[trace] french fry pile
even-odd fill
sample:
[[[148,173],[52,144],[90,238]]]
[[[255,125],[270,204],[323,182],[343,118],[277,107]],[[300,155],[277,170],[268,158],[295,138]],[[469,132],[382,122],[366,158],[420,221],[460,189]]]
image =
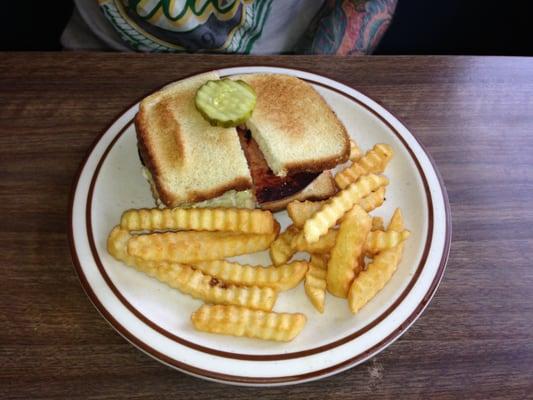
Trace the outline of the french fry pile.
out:
[[[397,208],[386,230],[382,217],[372,217],[368,214],[382,205],[385,200],[385,189],[389,182],[383,173],[393,154],[391,146],[378,144],[364,155],[354,142],[351,142],[351,165],[336,175],[335,180],[339,190],[336,195],[325,201],[293,201],[286,207],[293,224],[280,234],[280,226],[269,211],[225,208],[188,208],[128,210],[123,214],[119,225],[115,226],[108,237],[108,252],[118,260],[180,291],[206,303],[191,315],[191,320],[195,329],[206,332],[279,341],[290,341],[300,333],[306,322],[306,316],[300,313],[278,313],[272,311],[279,292],[293,288],[303,281],[305,292],[312,304],[321,314],[325,311],[326,291],[338,297],[347,298],[350,310],[355,314],[376,295],[391,278],[402,256],[404,242],[410,234],[404,227],[401,212]],[[266,266],[250,266],[224,260],[229,257],[261,251],[268,249],[274,265]],[[289,261],[298,252],[309,252],[310,261]]]
[[[382,175],[393,155],[391,146],[384,144],[378,144],[364,154],[354,142],[351,142],[350,165],[334,177],[340,192],[326,201],[294,201],[287,206],[287,212],[293,223],[270,245],[270,254],[275,266],[287,263],[295,253],[303,251],[310,254],[310,264],[306,274],[304,284],[305,292],[313,305],[322,314],[325,308],[326,292],[342,298],[347,298],[350,310],[355,314],[376,295],[392,277],[402,256],[404,242],[409,236],[409,231],[404,229],[403,220],[400,209],[396,209],[386,230],[382,217],[370,217],[370,212],[380,207],[385,202],[385,191],[389,181]]]
[[[202,331],[273,340],[287,341],[293,339],[303,328],[307,318],[301,313],[292,314],[272,312],[279,291],[291,289],[303,280],[308,268],[308,262],[279,263],[275,266],[251,266],[226,261],[225,258],[268,249],[279,233],[279,225],[269,211],[243,209],[217,208],[210,209],[177,208],[173,209],[152,209],[128,210],[122,216],[120,223],[110,232],[107,245],[109,253],[118,260],[186,294],[210,304],[202,307],[191,316],[194,327]]]

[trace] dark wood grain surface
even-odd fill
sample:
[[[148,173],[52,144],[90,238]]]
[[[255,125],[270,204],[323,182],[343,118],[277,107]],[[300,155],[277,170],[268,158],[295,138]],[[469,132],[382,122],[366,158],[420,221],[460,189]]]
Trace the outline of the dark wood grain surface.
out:
[[[29,53],[25,54],[0,54],[0,324],[0,399],[146,398],[281,399],[416,398],[425,399],[520,399],[533,397],[533,58],[420,57],[373,57],[351,58],[205,56]],[[449,264],[439,290],[425,313],[402,338],[368,362],[331,378],[292,387],[266,388],[240,388],[202,381],[165,367],[132,347],[102,319],[85,295],[72,268],[67,237],[67,211],[71,181],[90,144],[126,108],[147,93],[165,83],[202,70],[238,65],[280,65],[305,69],[337,79],[361,91],[384,105],[410,128],[431,153],[447,185],[453,216],[453,240]]]

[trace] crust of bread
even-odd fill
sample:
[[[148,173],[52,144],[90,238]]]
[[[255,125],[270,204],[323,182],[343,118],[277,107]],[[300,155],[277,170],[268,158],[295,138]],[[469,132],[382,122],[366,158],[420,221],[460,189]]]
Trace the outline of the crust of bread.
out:
[[[306,200],[322,200],[333,196],[337,191],[334,179],[330,171],[324,171],[303,190],[291,196],[275,201],[263,203],[259,205],[261,208],[273,211],[279,211],[286,208],[287,204],[295,200],[303,201]]]
[[[171,84],[144,99],[135,118],[135,124],[140,154],[146,166],[152,175],[157,192],[162,202],[169,207],[193,203],[217,197],[232,189],[238,191],[249,189],[253,186],[250,174],[235,128],[212,127],[194,107],[194,98],[196,91],[206,80],[219,78],[215,73],[207,73]]]
[[[348,159],[350,151],[349,137],[345,127],[320,94],[307,82],[292,76],[276,74],[252,74],[231,77],[243,80],[253,87],[257,95],[257,103],[251,117],[246,123],[264,156],[269,166],[276,175],[281,176],[302,171],[318,172],[332,168]]]
[[[220,128],[209,125],[194,107],[194,96],[199,86],[208,80],[219,78],[215,73],[207,73],[174,83],[147,97],[141,103],[135,121],[139,151],[146,166],[152,175],[155,188],[161,201],[168,207],[190,204],[217,197],[231,190],[241,191],[252,188],[252,180],[235,128]],[[258,95],[258,103],[251,118],[247,124],[272,170],[280,176],[301,171],[321,172],[348,160],[350,148],[349,139],[344,126],[320,95],[307,83],[297,78],[285,75],[250,74],[232,78],[245,80],[254,87]],[[322,174],[303,190],[293,196],[273,202],[263,203],[260,207],[272,210],[282,210],[291,200],[318,199],[329,197],[337,191],[330,172]],[[210,135],[211,139],[204,142],[197,140],[197,134]]]

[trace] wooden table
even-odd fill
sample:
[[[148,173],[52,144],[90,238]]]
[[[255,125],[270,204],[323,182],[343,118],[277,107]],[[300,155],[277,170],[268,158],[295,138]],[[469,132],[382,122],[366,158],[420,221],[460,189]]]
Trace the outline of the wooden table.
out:
[[[427,57],[370,57],[354,58],[194,56],[50,53],[28,54],[0,54],[0,241],[2,250],[0,260],[0,398],[195,398],[234,399],[256,397],[263,399],[354,398],[492,399],[533,397],[533,59],[519,58]],[[67,209],[71,182],[82,158],[94,139],[128,106],[162,84],[202,70],[237,65],[281,65],[306,69],[342,81],[371,96],[404,121],[433,155],[447,186],[453,214],[453,244],[445,277],[427,311],[401,339],[368,362],[331,378],[298,386],[263,389],[233,387],[201,381],[161,365],[127,343],[101,317],[84,294],[72,267],[67,238]]]

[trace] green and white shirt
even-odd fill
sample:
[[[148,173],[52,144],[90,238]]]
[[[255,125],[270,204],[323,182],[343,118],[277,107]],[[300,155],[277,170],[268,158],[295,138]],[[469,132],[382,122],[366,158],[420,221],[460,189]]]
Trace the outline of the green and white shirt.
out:
[[[265,54],[284,53],[292,51],[323,3],[323,0],[100,0],[76,0],[76,6],[84,21],[105,44],[116,50],[128,49],[146,52],[191,52],[200,51],[222,53]],[[106,23],[116,32],[110,32]],[[95,3],[99,4],[100,10],[95,9]]]
[[[391,19],[397,0],[85,0],[75,0],[76,10],[62,37],[62,44],[69,49],[111,49],[123,51],[164,52],[199,52],[257,54],[300,53],[325,54],[363,54],[371,52],[385,31]]]

